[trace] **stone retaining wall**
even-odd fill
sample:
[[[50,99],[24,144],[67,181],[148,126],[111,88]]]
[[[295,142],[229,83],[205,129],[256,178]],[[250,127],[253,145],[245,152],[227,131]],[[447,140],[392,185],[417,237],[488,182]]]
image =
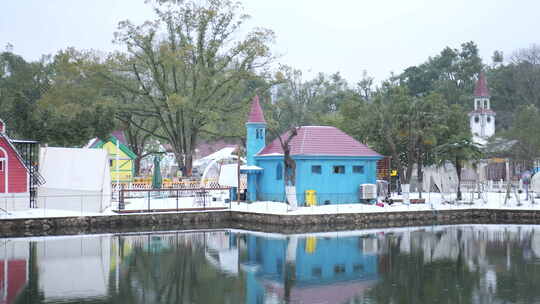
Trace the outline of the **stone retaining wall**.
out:
[[[113,232],[128,232],[162,230],[196,229],[211,228],[222,228],[230,221],[230,215],[229,211],[220,212],[167,213],[130,214],[126,215],[96,216],[68,217],[44,218],[18,219],[10,219],[0,220],[0,236],[54,235],[89,234]]]
[[[0,220],[0,236],[50,235],[61,234],[85,234],[114,232],[141,231],[222,228],[237,228],[270,232],[295,233],[347,230],[373,228],[451,224],[540,224],[540,211],[522,210],[472,209],[464,210],[422,211],[398,212],[309,215],[279,215],[229,211],[181,213],[138,214],[103,216],[15,219]]]

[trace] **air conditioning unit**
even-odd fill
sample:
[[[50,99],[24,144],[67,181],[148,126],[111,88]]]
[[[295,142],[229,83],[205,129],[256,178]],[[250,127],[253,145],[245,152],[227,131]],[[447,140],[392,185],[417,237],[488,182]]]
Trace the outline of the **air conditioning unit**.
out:
[[[367,200],[376,199],[377,197],[377,188],[376,184],[361,184],[359,189],[360,199]]]

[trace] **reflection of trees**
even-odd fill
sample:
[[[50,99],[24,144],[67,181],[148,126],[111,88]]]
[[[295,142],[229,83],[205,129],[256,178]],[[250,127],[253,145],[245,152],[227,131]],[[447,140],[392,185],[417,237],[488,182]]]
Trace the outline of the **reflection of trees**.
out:
[[[399,242],[394,242],[390,239],[385,239],[388,252],[382,260],[381,268],[387,270],[380,274],[380,282],[368,292],[368,296],[374,299],[376,303],[473,303],[473,294],[478,285],[480,273],[470,270],[465,260],[463,247],[459,246],[457,260],[445,258],[425,263],[424,252],[420,250],[414,250],[409,254],[400,253]]]
[[[168,246],[156,249],[150,246],[150,241],[138,244],[134,246],[129,258],[125,259],[122,268],[119,291],[112,303],[243,303],[243,277],[236,278],[230,277],[218,270],[206,260],[204,245],[193,241],[187,235],[177,235],[166,239]]]
[[[499,269],[505,267],[504,271],[497,272],[497,288],[496,297],[504,303],[538,303],[540,300],[540,263],[523,258],[533,254],[529,252],[527,247],[523,247],[515,242],[508,242],[506,248],[507,252],[503,255],[493,256],[491,260],[496,260],[496,264]]]
[[[37,257],[36,242],[30,242],[29,245],[28,273],[28,278],[27,283],[25,287],[21,292],[14,303],[18,304],[29,303],[37,304],[44,303],[44,298],[43,294],[39,289],[39,273],[38,268]]]

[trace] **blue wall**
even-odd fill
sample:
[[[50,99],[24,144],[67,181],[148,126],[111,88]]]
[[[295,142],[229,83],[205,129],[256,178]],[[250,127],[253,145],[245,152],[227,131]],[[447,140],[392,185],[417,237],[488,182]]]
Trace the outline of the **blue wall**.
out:
[[[307,250],[308,237],[299,237],[294,255],[293,268],[288,268],[294,271],[294,279],[292,288],[309,285],[316,285],[322,288],[338,282],[365,280],[378,280],[378,257],[374,254],[365,254],[363,248],[363,238],[356,236],[351,237],[331,238],[316,237],[312,250]],[[247,277],[247,293],[248,303],[259,303],[254,301],[264,298],[265,290],[263,286],[263,281],[272,280],[284,286],[287,279],[285,271],[288,246],[292,240],[284,238],[276,239],[265,238],[247,234],[247,261],[241,262],[259,266],[255,273],[250,273]],[[344,270],[341,272],[335,272],[338,267]]]
[[[254,156],[259,152],[265,147],[266,124],[262,123],[246,123],[247,135],[246,139],[247,151],[246,150],[247,158],[247,165],[256,165],[255,161]]]
[[[376,161],[381,157],[339,157],[317,156],[295,156],[297,168],[296,175],[296,183],[297,199],[300,206],[305,205],[305,190],[315,190],[317,197],[317,204],[322,205],[327,201],[331,204],[356,203],[359,202],[359,185],[366,183],[376,183]],[[257,199],[268,201],[284,201],[284,180],[276,180],[276,169],[278,164],[283,162],[283,158],[279,156],[259,156],[255,158],[258,166],[265,169],[257,179],[258,191]],[[346,171],[342,174],[333,173],[333,166],[344,166]],[[312,173],[312,168],[315,164],[321,166],[321,174],[316,174]],[[364,170],[363,173],[353,173],[353,166],[363,166]]]
[[[264,157],[264,159],[257,157],[257,166],[263,168],[263,172],[258,175],[257,184],[257,200],[266,201],[275,201],[282,202],[285,200],[284,185],[284,176],[283,171],[281,175],[281,180],[276,179],[278,163],[283,169],[283,157],[273,157]]]

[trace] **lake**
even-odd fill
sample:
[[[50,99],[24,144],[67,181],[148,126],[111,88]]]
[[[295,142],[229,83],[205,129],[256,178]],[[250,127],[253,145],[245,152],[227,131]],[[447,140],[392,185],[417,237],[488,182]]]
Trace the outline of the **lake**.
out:
[[[0,303],[293,303],[540,303],[540,226],[496,225],[462,225],[349,231],[286,235],[230,229],[111,234],[0,239]]]

